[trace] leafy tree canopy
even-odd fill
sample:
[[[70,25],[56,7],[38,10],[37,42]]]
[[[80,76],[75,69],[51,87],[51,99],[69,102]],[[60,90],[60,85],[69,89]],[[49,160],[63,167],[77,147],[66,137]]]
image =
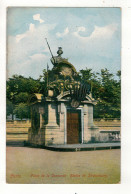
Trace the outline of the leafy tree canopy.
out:
[[[82,70],[80,71],[81,75],[81,79],[82,79],[91,84],[92,92],[93,97],[98,101],[97,105],[93,108],[95,108],[94,115],[96,117],[107,118],[120,117],[120,112],[121,94],[121,81],[120,79],[121,71],[118,71],[116,75],[118,76],[118,79],[115,79],[113,74],[110,73],[109,70],[105,69],[102,69],[100,73],[92,73],[92,70],[90,69],[85,69],[87,70]]]

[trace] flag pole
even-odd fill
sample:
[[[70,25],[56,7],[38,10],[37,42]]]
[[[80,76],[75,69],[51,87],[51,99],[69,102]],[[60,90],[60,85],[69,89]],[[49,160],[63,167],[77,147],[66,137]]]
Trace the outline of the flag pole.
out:
[[[54,61],[55,64],[55,60],[53,55],[51,49],[47,40],[47,38],[45,38],[47,44],[52,57]]]

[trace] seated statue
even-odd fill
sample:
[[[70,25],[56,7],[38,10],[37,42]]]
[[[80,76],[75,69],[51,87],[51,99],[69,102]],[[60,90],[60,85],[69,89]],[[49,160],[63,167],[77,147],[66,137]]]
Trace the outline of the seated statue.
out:
[[[58,56],[53,56],[51,59],[52,64],[55,66],[61,62],[69,61],[67,60],[69,59],[63,58],[60,56],[63,54],[62,47],[58,47],[58,51],[57,52]]]

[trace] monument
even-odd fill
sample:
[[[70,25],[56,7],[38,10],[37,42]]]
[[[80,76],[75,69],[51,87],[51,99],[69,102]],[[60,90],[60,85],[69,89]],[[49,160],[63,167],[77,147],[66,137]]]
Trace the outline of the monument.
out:
[[[61,47],[59,47],[57,52],[58,56],[52,56],[51,61],[53,65],[52,70],[48,72],[47,93],[45,97],[43,94],[35,94],[30,97],[31,111],[31,127],[29,130],[28,142],[32,145],[37,145],[46,146],[50,145],[73,144],[84,144],[97,141],[98,132],[98,128],[94,126],[93,121],[93,107],[96,103],[91,94],[89,85],[79,81],[79,76],[74,66],[66,59],[61,56],[63,52]],[[47,42],[49,49],[50,49],[48,42]]]

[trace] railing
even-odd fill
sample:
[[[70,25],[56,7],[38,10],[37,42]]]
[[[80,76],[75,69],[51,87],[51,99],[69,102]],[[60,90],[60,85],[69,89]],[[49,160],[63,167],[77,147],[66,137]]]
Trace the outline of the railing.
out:
[[[100,133],[100,138],[101,140],[99,141],[104,141],[106,138],[106,141],[110,142],[114,142],[122,140],[121,139],[120,131],[116,131],[106,130],[101,130],[99,131]]]

